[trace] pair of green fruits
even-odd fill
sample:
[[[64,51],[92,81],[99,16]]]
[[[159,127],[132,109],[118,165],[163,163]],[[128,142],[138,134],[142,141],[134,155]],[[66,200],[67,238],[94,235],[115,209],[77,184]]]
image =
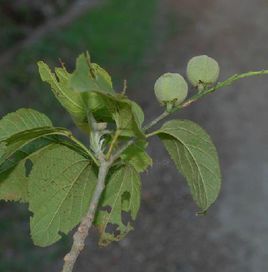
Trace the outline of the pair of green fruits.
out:
[[[206,88],[217,82],[219,75],[220,69],[217,61],[212,58],[205,55],[193,57],[188,63],[187,66],[187,77],[191,84],[201,92]],[[155,94],[159,102],[163,105],[167,105],[171,103],[175,106],[180,105],[186,98],[188,94],[188,85],[184,78],[180,74],[176,73],[165,73],[159,78],[157,80],[154,87]]]

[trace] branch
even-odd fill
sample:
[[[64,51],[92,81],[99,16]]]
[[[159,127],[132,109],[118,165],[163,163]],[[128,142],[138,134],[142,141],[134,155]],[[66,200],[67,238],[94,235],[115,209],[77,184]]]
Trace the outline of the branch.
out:
[[[240,74],[236,74],[226,79],[225,81],[217,83],[215,86],[209,89],[205,89],[204,91],[196,94],[177,107],[174,108],[170,111],[165,110],[164,112],[144,127],[144,131],[146,131],[156,125],[157,123],[165,118],[171,114],[188,106],[197,101],[205,96],[218,90],[224,87],[229,86],[234,82],[241,79],[253,76],[257,76],[261,75],[268,74],[268,70],[262,70],[260,71],[252,71]],[[150,133],[145,136],[148,138],[154,135],[154,132]]]
[[[138,139],[135,138],[133,138],[128,141],[117,150],[116,153],[111,156],[110,160],[113,162],[114,162],[119,158],[122,153],[123,152],[132,144]]]
[[[73,237],[73,243],[72,247],[70,251],[64,258],[64,264],[62,272],[72,272],[75,263],[80,253],[83,249],[85,245],[85,241],[89,231],[92,225],[101,195],[105,187],[105,181],[110,164],[104,160],[102,160],[100,165],[97,184],[91,201],[88,211],[86,215],[82,220],[78,228]]]
[[[105,187],[105,180],[109,169],[112,164],[119,158],[122,153],[126,149],[138,139],[132,138],[123,145],[112,155],[110,157],[108,161],[102,155],[100,159],[100,165],[97,184],[90,204],[89,209],[85,217],[83,218],[81,223],[73,237],[74,241],[71,249],[69,253],[65,256],[64,260],[64,264],[62,272],[72,272],[75,263],[80,253],[83,249],[85,245],[85,240],[88,235],[89,230],[92,225],[98,205],[100,198]],[[154,126],[159,122],[168,116],[172,113],[188,106],[194,102],[211,93],[223,87],[230,85],[235,81],[247,77],[259,75],[268,74],[268,70],[262,70],[264,71],[250,72],[233,76],[222,82],[220,82],[215,86],[200,93],[198,93],[187,100],[178,107],[175,108],[170,111],[165,110],[162,114],[149,123],[148,125],[144,126],[143,130],[146,131]],[[146,135],[147,138],[154,135],[157,132],[153,132]]]
[[[226,79],[225,81],[217,83],[215,86],[209,89],[205,89],[204,91],[193,96],[191,98],[187,100],[177,108],[172,112],[184,108],[188,106],[194,102],[202,98],[207,95],[216,91],[224,87],[229,86],[236,81],[244,78],[261,75],[268,74],[268,70],[262,70],[260,71],[252,71],[240,74],[236,74]]]
[[[157,124],[157,123],[167,117],[170,113],[170,111],[169,113],[166,109],[162,114],[149,123],[149,124],[143,127],[144,131],[146,131]]]

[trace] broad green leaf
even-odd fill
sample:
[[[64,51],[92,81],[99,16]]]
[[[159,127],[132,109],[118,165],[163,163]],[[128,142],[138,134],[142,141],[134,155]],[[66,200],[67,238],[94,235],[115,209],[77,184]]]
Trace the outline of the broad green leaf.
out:
[[[133,106],[132,101],[121,95],[120,94],[114,95],[107,94],[99,92],[88,92],[87,95],[88,107],[93,114],[96,120],[102,122],[102,121],[109,122],[115,122],[118,130],[120,130],[120,136],[124,136],[128,137],[135,136],[144,138],[144,134],[140,126],[139,121],[137,117],[133,111]]]
[[[13,144],[18,144],[26,142],[43,136],[56,134],[60,135],[64,135],[68,136],[71,135],[71,132],[66,129],[62,128],[50,127],[38,127],[40,128],[35,128],[23,131],[13,135],[8,138],[3,142],[5,142],[7,146],[9,146]]]
[[[218,156],[215,147],[208,134],[198,125],[188,120],[173,120],[164,124],[161,129],[157,133],[164,144],[168,152],[175,163],[179,171],[185,176],[191,191],[193,198],[202,211],[206,211],[209,207],[217,198],[221,187],[221,176]]]
[[[57,145],[50,149],[41,156],[35,163],[29,177],[29,208],[33,215],[30,223],[32,239],[36,245],[43,246],[47,246],[52,244],[61,238],[61,232],[66,234],[70,231],[79,223],[87,211],[91,199],[92,193],[96,185],[97,178],[91,161],[70,149],[61,145]]]
[[[113,241],[118,241],[125,237],[129,231],[133,230],[132,223],[136,218],[140,206],[141,184],[139,175],[131,165],[126,165],[113,171],[109,177],[107,183],[95,220],[95,223],[99,229],[100,233],[100,239],[99,244],[103,246],[107,245]]]
[[[42,61],[38,61],[39,72],[42,80],[50,85],[53,93],[58,100],[61,104],[69,113],[72,117],[76,124],[81,128],[85,130],[87,129],[87,110],[82,97],[80,93],[73,91],[70,85],[71,75],[63,68],[56,68],[55,70],[56,74],[52,73],[48,65]]]
[[[0,121],[0,199],[11,200],[26,201],[27,185],[25,181],[25,167],[24,165],[25,161],[22,161],[20,165],[18,165],[19,161],[23,159],[25,154],[30,155],[29,150],[34,150],[36,146],[35,144],[30,148],[22,148],[30,138],[36,136],[31,134],[25,138],[25,132],[29,134],[29,131],[39,131],[40,135],[40,130],[51,130],[52,123],[45,115],[31,109],[21,109],[3,117]],[[21,134],[21,138],[17,136]]]
[[[4,158],[3,157],[6,151],[6,145],[3,141],[1,144],[0,142],[0,164],[3,162]]]
[[[141,108],[136,102],[132,101],[131,103],[132,105],[131,104],[132,108],[132,111],[136,120],[139,125],[139,127],[141,127],[144,121],[144,114],[142,109]]]
[[[10,137],[15,134],[28,130],[35,128],[46,127],[51,127],[52,123],[51,122],[47,116],[32,109],[20,109],[15,112],[11,113],[10,113],[3,117],[0,121],[0,142]]]
[[[32,142],[37,139],[46,137],[51,137],[55,136],[54,141],[56,140],[70,146],[75,150],[81,154],[88,155],[94,160],[94,157],[90,150],[89,150],[81,143],[77,140],[75,138],[70,131],[63,128],[47,127],[37,128],[24,131],[13,135],[5,140],[5,148],[0,161],[9,159],[14,153],[23,147],[30,144]]]
[[[26,163],[28,163],[29,159],[34,163],[36,158],[42,155],[45,149],[52,145],[58,144],[63,145],[78,153],[82,155],[86,158],[91,159],[91,154],[84,149],[80,146],[66,137],[61,137],[57,135],[50,134],[45,137],[38,137],[26,142],[24,141],[19,141],[5,148],[3,157],[0,160],[0,199],[18,201],[28,202],[28,198],[26,194],[28,190],[28,179],[26,173]]]
[[[94,157],[86,147],[76,139],[69,130],[62,128],[53,127],[52,123],[47,116],[34,110],[30,109],[21,109],[13,113],[9,113],[0,120],[0,144],[5,147],[5,152],[0,147],[0,164],[3,159],[7,159],[11,155],[23,146],[38,138],[48,136],[55,135],[60,136],[65,138],[63,142],[67,144],[67,138],[69,141],[71,146],[79,152],[83,152],[89,154],[94,160]]]
[[[112,82],[110,75],[102,68],[98,65],[90,62],[89,55],[81,54],[76,61],[76,68],[72,76],[70,84],[73,89],[78,92],[99,91],[101,92],[114,93]]]
[[[95,63],[91,63],[91,67],[90,67],[94,75],[95,80],[97,85],[99,89],[99,91],[102,91],[110,93],[114,93],[114,91],[111,77],[106,70],[105,71],[102,67]]]
[[[31,169],[32,164],[47,150],[55,145],[55,143],[44,139],[39,139],[41,140],[36,141],[30,145],[26,146],[19,150],[12,156],[2,164],[0,166],[0,199],[8,201],[15,201],[28,202],[28,173]]]
[[[121,158],[125,163],[129,163],[130,164],[134,167],[137,172],[144,172],[148,167],[152,166],[152,160],[145,150],[147,146],[147,142],[140,140],[135,142],[135,143],[131,145],[121,154]]]
[[[65,129],[52,127],[51,121],[44,115],[33,110],[27,109],[21,109],[14,113],[9,114],[0,120],[0,199],[9,200],[27,201],[26,193],[28,189],[27,177],[25,175],[25,164],[29,156],[33,157],[35,153],[41,154],[44,146],[53,143],[60,143],[72,149],[86,157],[95,159],[91,152],[72,136],[71,132]],[[38,147],[41,149],[39,153]]]

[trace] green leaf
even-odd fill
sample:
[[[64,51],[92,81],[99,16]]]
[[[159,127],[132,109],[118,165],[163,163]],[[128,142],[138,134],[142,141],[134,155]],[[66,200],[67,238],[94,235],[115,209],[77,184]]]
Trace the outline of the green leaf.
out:
[[[30,224],[32,238],[35,244],[41,246],[47,246],[52,244],[61,238],[61,232],[66,234],[76,226],[80,222],[82,217],[86,214],[97,179],[92,162],[74,151],[62,145],[57,145],[52,149],[47,150],[35,163],[29,177],[29,208],[33,213]]]
[[[0,121],[0,199],[9,200],[27,201],[27,194],[28,186],[25,168],[25,164],[29,157],[34,161],[34,153],[41,153],[43,148],[47,145],[57,142],[69,147],[87,158],[95,159],[91,152],[78,141],[74,137],[69,130],[61,128],[53,128],[50,120],[44,115],[33,110],[27,109],[21,109],[14,113],[11,113],[4,117]],[[42,149],[39,152],[38,148]]]
[[[1,154],[0,165],[3,160],[7,160],[16,152],[23,147],[29,144],[37,139],[46,137],[62,143],[63,144],[67,145],[78,152],[85,155],[90,157],[96,162],[95,158],[89,149],[88,149],[80,142],[74,137],[70,131],[63,128],[45,127],[40,127],[42,128],[37,128],[24,131],[13,135],[4,141],[5,146],[2,150],[2,156]]]
[[[34,163],[36,156],[40,156],[43,154],[43,150],[54,144],[60,144],[65,146],[84,156],[86,158],[91,159],[93,155],[79,145],[74,142],[72,142],[69,138],[65,137],[62,138],[57,135],[51,135],[44,137],[39,137],[33,138],[29,141],[20,141],[16,142],[9,146],[4,148],[4,154],[2,158],[0,156],[0,199],[17,201],[28,202],[27,192],[28,188],[28,179],[26,173],[26,164],[30,160]]]
[[[142,109],[136,102],[133,101],[131,102],[132,106],[131,104],[133,114],[134,114],[135,119],[136,117],[136,121],[139,125],[139,127],[141,127],[144,121],[144,113]]]
[[[144,172],[148,167],[152,166],[152,160],[145,150],[148,144],[144,141],[140,140],[135,142],[135,143],[131,145],[121,154],[121,158],[125,163],[129,163],[130,164],[134,167],[137,172]]]
[[[87,109],[83,101],[82,95],[78,92],[73,91],[70,85],[71,74],[67,72],[65,68],[56,68],[55,70],[56,74],[52,73],[48,65],[42,61],[38,61],[39,72],[42,80],[50,85],[53,93],[58,100],[61,104],[69,113],[72,117],[74,121],[78,126],[84,130],[87,130]]]
[[[48,127],[42,127],[38,128],[35,128],[23,131],[13,135],[6,139],[5,142],[7,146],[7,147],[13,144],[19,144],[24,143],[40,137],[50,135],[64,135],[68,136],[71,135],[71,132],[66,129],[62,128]]]
[[[102,68],[98,65],[90,62],[89,55],[81,54],[76,61],[76,68],[72,76],[70,84],[72,88],[76,91],[80,92],[97,91],[110,93],[114,93],[112,82],[110,75]]]
[[[23,131],[28,130],[35,128],[46,127],[51,127],[52,123],[51,122],[47,116],[32,109],[20,109],[15,112],[11,113],[10,113],[3,117],[0,121],[0,142],[5,140],[13,135]]]
[[[98,87],[99,89],[97,90],[110,93],[114,93],[114,91],[111,77],[106,70],[105,71],[102,67],[95,63],[91,63],[91,67],[90,67],[94,75],[95,83]]]
[[[160,130],[157,133],[164,144],[168,152],[175,163],[179,171],[185,176],[191,191],[193,198],[202,211],[206,211],[209,207],[217,198],[221,187],[221,175],[218,157],[216,149],[209,136],[199,125],[187,120],[173,120],[164,124]]]
[[[33,129],[29,130],[16,134],[9,138],[5,142],[5,151],[2,156],[1,160],[8,160],[12,155],[25,146],[29,145],[34,141],[41,138],[45,138],[55,142],[56,141],[61,143],[75,150],[79,153],[89,157],[95,160],[93,155],[84,145],[74,138],[70,131],[62,128],[55,128],[45,128]]]
[[[117,128],[120,132],[120,136],[124,136],[129,137],[135,136],[143,138],[145,137],[143,132],[140,126],[139,121],[137,117],[133,111],[133,102],[120,94],[114,95],[107,94],[99,92],[88,92],[87,95],[88,107],[93,114],[96,120],[100,122],[115,122]]]
[[[141,184],[139,175],[131,165],[124,165],[118,169],[114,170],[109,177],[107,183],[99,208],[99,209],[95,219],[95,223],[99,229],[100,233],[100,239],[99,244],[103,246],[107,245],[113,241],[118,241],[125,237],[129,231],[133,230],[132,223],[136,218],[140,206]],[[130,217],[130,219],[126,218],[123,217]]]
[[[43,114],[31,109],[21,109],[17,111],[9,114],[3,117],[0,121],[0,143],[2,147],[0,151],[1,154],[0,159],[0,164],[6,160],[23,146],[38,137],[51,134],[62,130],[53,128],[50,120]]]
[[[56,144],[48,140],[43,139],[39,139],[30,145],[26,146],[19,150],[14,154],[9,159],[4,161],[0,166],[0,199],[8,201],[13,201],[28,202],[28,175],[32,165],[43,153],[47,149],[52,147]]]
[[[3,157],[6,151],[6,145],[3,141],[1,144],[0,142],[0,165],[4,160],[4,158]]]

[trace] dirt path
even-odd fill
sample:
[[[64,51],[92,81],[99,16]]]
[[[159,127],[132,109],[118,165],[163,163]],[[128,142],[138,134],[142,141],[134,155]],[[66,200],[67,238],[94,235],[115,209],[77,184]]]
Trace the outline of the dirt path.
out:
[[[149,151],[155,159],[155,166],[143,178],[143,203],[135,231],[119,244],[115,244],[105,249],[97,249],[96,244],[96,236],[92,235],[85,250],[80,258],[77,271],[104,271],[117,272],[201,272],[262,272],[268,270],[268,220],[266,214],[268,203],[268,127],[267,123],[268,115],[267,103],[268,99],[268,78],[254,79],[237,83],[231,88],[206,99],[184,112],[182,116],[196,121],[210,132],[219,150],[223,172],[223,189],[219,200],[206,217],[195,217],[196,210],[181,176],[177,172],[156,139]],[[152,86],[157,76],[166,71],[179,71],[183,73],[187,60],[193,55],[207,53],[219,60],[222,68],[222,78],[237,72],[268,67],[268,32],[267,28],[268,18],[268,2],[264,0],[239,0],[189,1],[167,0],[161,2],[157,24],[158,40],[155,53],[149,53],[145,61],[147,65],[148,72],[145,83],[141,83],[142,88],[133,94],[146,108],[147,115],[154,117],[159,110],[157,103],[151,101]]]

